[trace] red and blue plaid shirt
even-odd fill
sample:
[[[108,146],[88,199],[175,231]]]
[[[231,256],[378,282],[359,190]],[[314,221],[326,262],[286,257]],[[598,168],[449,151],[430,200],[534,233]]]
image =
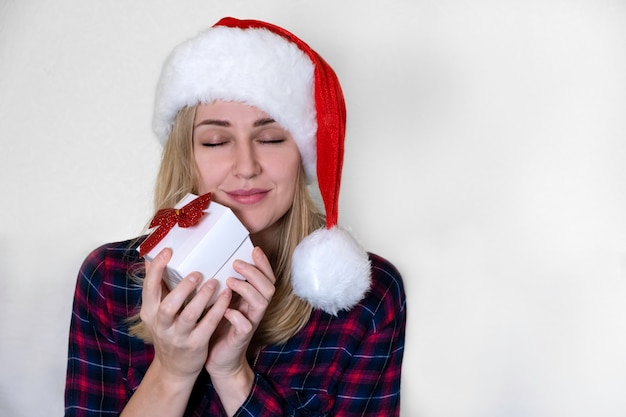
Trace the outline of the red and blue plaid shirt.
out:
[[[284,344],[268,346],[261,350],[253,367],[255,378],[249,397],[235,415],[260,417],[293,416],[398,416],[400,407],[400,386],[406,316],[404,288],[400,274],[389,262],[375,255],[370,255],[372,266],[372,286],[367,296],[352,310],[333,316],[315,309],[306,327]],[[103,246],[92,252],[85,261],[78,276],[71,321],[65,399],[65,417],[118,416],[140,382],[154,356],[153,347],[128,334],[126,319],[138,311],[141,299],[141,286],[128,277],[128,270],[141,261],[134,247],[128,241]],[[189,401],[185,416],[225,416],[224,411],[207,373],[203,372],[199,376]]]

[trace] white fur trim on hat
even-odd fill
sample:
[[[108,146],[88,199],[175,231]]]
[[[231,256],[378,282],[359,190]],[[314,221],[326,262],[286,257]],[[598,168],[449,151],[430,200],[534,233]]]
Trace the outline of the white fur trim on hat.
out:
[[[292,135],[299,149],[308,182],[312,182],[316,177],[316,135],[317,127],[314,94],[314,65],[301,49],[284,38],[265,29],[244,29],[218,26],[209,29],[198,36],[179,45],[165,62],[157,90],[152,128],[163,145],[167,141],[175,116],[182,107],[220,100],[242,102],[259,108],[275,120]]]
[[[323,228],[315,231],[304,238],[295,249],[292,259],[292,286],[295,294],[306,300],[314,307],[333,315],[342,310],[349,310],[364,298],[370,287],[371,281],[371,265],[367,253],[349,232],[335,226],[329,229]]]

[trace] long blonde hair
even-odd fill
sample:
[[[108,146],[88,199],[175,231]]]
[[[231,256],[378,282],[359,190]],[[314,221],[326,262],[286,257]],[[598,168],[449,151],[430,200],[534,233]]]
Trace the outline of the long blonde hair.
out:
[[[279,232],[277,249],[268,255],[276,277],[276,289],[272,300],[253,338],[251,346],[256,350],[265,345],[284,343],[302,329],[309,319],[312,309],[311,305],[293,293],[291,283],[291,260],[294,249],[302,239],[313,231],[324,226],[325,220],[323,215],[313,202],[304,180],[304,171],[302,165],[299,172],[293,204],[286,214],[279,220]],[[164,148],[155,190],[155,211],[164,208],[172,207],[188,193],[197,194],[199,174],[193,154],[193,128],[196,107],[192,106],[181,109],[177,115],[167,142]],[[130,333],[149,342],[151,336],[137,315],[131,317]]]

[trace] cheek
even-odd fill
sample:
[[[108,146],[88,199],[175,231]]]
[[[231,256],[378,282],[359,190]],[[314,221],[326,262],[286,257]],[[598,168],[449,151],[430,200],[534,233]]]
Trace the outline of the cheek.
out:
[[[219,176],[215,164],[211,164],[196,158],[196,164],[198,176],[197,183],[198,191],[199,195],[215,191],[218,181]]]
[[[298,159],[289,164],[284,164],[290,168],[285,169],[282,174],[285,186],[285,190],[286,196],[291,202],[293,200],[298,180],[298,172],[300,168],[300,164]]]

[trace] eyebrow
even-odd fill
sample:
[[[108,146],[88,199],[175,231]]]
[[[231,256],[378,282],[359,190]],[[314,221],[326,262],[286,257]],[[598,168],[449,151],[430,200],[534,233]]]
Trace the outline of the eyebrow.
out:
[[[231,124],[227,121],[214,119],[206,119],[197,123],[194,127],[195,128],[205,125],[209,125],[225,127],[229,127],[230,125]]]
[[[264,118],[256,121],[255,122],[253,125],[255,127],[259,127],[274,123],[276,123],[274,119],[270,118]]]
[[[216,119],[207,119],[201,121],[194,126],[194,128],[205,125],[225,127],[230,127],[231,125],[229,121]],[[269,118],[265,118],[257,120],[253,123],[253,127],[259,127],[274,123],[276,123],[275,119]]]

